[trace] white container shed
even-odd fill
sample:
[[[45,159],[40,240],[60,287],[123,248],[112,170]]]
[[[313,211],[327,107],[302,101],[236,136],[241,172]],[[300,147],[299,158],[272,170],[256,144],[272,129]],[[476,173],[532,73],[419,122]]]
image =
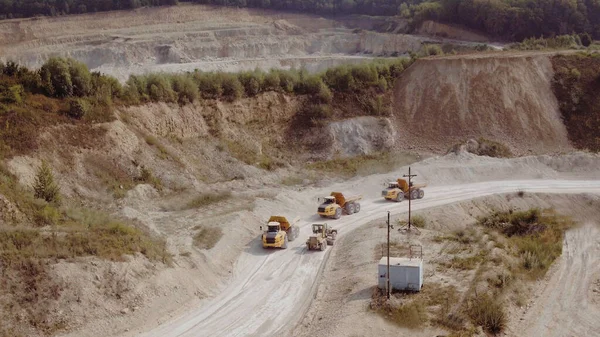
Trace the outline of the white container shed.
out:
[[[392,290],[399,290],[404,291],[408,290],[413,291],[420,291],[423,284],[423,260],[420,258],[408,258],[390,257],[390,286]],[[378,266],[378,287],[385,290],[387,281],[386,275],[387,269],[387,257],[382,257]]]

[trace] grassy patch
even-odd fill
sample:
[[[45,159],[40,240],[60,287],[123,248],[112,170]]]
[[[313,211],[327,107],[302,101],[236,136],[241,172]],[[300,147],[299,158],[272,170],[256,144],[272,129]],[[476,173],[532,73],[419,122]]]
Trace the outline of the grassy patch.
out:
[[[574,222],[570,218],[557,215],[553,210],[547,210],[543,212],[538,209],[531,209],[531,210],[519,212],[496,212],[486,217],[480,218],[478,221],[480,225],[497,230],[509,238],[509,242],[513,243],[517,248],[516,252],[521,259],[521,266],[523,271],[532,278],[537,278],[543,276],[551,265],[562,253],[562,244],[565,231],[573,226]]]
[[[401,327],[415,329],[422,327],[427,321],[427,314],[425,301],[423,296],[420,296],[420,294],[403,296],[395,295],[396,298],[401,297],[401,301],[388,302],[383,291],[375,287],[373,291],[372,299],[370,305],[371,309],[382,315],[396,324]]]
[[[487,293],[478,296],[471,301],[467,311],[473,322],[483,327],[485,331],[495,334],[502,332],[507,324],[507,317],[503,306],[497,296],[493,296]]]
[[[245,164],[255,166],[265,170],[272,171],[276,169],[285,166],[283,162],[276,160],[264,154],[260,154],[244,145],[245,144],[235,141],[225,140],[224,142],[228,151],[231,156],[245,163]]]
[[[308,169],[327,172],[349,177],[360,175],[381,173],[385,173],[389,172],[395,168],[404,165],[417,161],[417,156],[410,154],[401,154],[384,152],[377,153],[346,158],[341,158],[330,160],[311,163],[306,165]]]
[[[195,198],[186,204],[186,209],[191,209],[203,207],[213,204],[228,200],[232,198],[232,193],[227,191],[228,192],[216,193],[206,193],[199,196]]]
[[[214,247],[219,241],[223,235],[223,230],[219,227],[200,227],[198,232],[194,236],[193,241],[195,246],[201,249],[210,249]]]
[[[159,191],[162,191],[163,187],[162,181],[157,177],[153,175],[152,171],[151,170],[147,168],[142,166],[140,174],[140,176],[135,179],[136,182],[149,184]]]
[[[466,257],[460,257],[454,256],[449,262],[445,263],[445,267],[452,268],[462,270],[472,270],[479,266],[481,263],[485,262],[487,255],[487,251],[481,251],[477,254],[472,256]]]
[[[161,142],[155,137],[151,135],[146,135],[145,138],[146,143],[151,146],[156,147],[159,153],[159,158],[166,160],[170,159],[176,162],[181,165],[183,165],[181,159],[171,151],[165,147],[163,143]]]

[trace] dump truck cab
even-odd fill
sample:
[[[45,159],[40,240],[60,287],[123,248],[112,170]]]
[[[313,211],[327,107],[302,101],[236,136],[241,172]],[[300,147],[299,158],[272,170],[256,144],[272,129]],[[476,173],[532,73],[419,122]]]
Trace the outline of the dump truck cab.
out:
[[[395,182],[389,182],[387,183],[387,187],[382,191],[382,195],[386,200],[402,201],[405,197],[404,193],[400,187],[398,181],[393,181]]]
[[[423,198],[424,194],[422,188],[426,186],[426,184],[415,184],[411,182],[410,183],[403,179],[398,179],[394,182],[388,182],[386,189],[382,190],[382,195],[385,199],[394,201],[399,202],[403,200],[404,198],[419,199]]]
[[[262,244],[264,248],[287,248],[288,241],[292,241],[299,235],[299,228],[294,224],[289,223],[285,217],[279,216],[272,216],[269,220],[262,235]],[[261,225],[261,231],[263,228]]]
[[[340,192],[332,192],[330,196],[320,198],[321,202],[318,208],[318,214],[322,217],[327,217],[335,219],[339,219],[343,213],[350,214],[356,213],[360,211],[360,204],[357,202],[362,199],[361,195],[346,197]]]

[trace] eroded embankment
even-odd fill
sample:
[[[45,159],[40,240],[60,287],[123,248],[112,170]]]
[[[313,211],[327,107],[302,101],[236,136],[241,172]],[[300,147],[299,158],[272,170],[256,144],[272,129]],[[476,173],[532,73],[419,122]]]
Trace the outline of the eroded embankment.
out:
[[[508,56],[501,54],[466,58],[440,58],[419,60],[403,73],[396,83],[394,91],[394,114],[400,142],[440,150],[466,138],[481,136],[507,144],[518,153],[563,151],[571,148],[551,85],[554,73],[550,57],[530,55]]]

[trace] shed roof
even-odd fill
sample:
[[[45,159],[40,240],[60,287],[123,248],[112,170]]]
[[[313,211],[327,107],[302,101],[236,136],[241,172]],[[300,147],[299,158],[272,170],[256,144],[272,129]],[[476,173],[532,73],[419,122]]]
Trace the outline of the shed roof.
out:
[[[422,259],[418,258],[414,258],[396,257],[390,257],[390,266],[401,266],[418,267],[422,265]],[[382,257],[379,262],[379,265],[387,266],[387,257]]]

